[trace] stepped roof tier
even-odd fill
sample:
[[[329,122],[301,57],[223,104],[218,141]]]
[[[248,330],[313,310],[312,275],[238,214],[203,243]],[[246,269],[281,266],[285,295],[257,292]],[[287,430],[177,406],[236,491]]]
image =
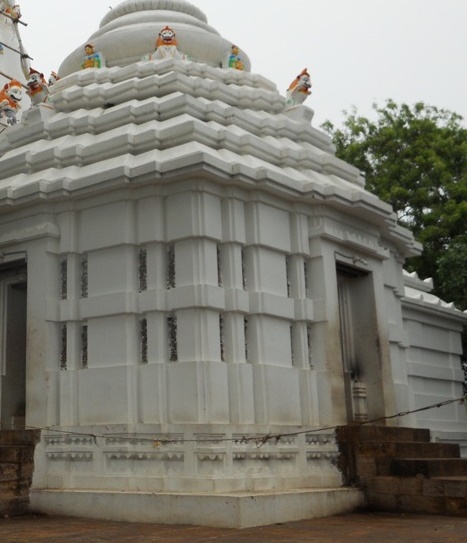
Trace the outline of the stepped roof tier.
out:
[[[467,315],[467,311],[462,312],[457,310],[453,302],[446,302],[435,295],[431,293],[434,287],[433,280],[429,278],[422,280],[419,278],[416,272],[408,272],[404,270],[404,285],[405,283],[404,293],[405,299],[415,304],[423,305],[427,307],[434,307],[437,311],[441,310],[447,312],[451,315],[456,315],[460,320],[464,322]]]
[[[313,111],[305,106],[287,107],[286,99],[269,80],[247,71],[219,67],[222,57],[229,53],[230,44],[207,25],[205,16],[196,8],[183,0],[131,0],[108,12],[99,29],[90,39],[107,60],[107,68],[79,70],[82,48],[76,50],[61,65],[62,79],[51,87],[50,104],[30,109],[24,116],[22,125],[8,130],[0,137],[0,207],[26,204],[38,199],[55,201],[121,186],[163,183],[199,172],[246,190],[260,189],[300,203],[327,204],[375,226],[405,256],[417,254],[420,248],[409,232],[398,226],[392,208],[364,189],[364,180],[357,169],[336,158],[330,138],[311,125]],[[165,25],[173,25],[181,51],[188,55],[188,60],[171,59],[140,61],[141,56],[153,47],[158,34]]]

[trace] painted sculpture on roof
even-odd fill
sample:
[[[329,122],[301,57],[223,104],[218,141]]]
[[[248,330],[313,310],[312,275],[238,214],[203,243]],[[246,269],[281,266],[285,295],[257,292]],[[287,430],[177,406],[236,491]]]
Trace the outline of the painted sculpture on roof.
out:
[[[17,119],[16,116],[20,109],[20,103],[22,99],[22,84],[18,81],[13,79],[3,87],[3,88],[0,92],[0,120],[5,120],[7,125],[13,125],[17,123]]]
[[[287,90],[287,106],[291,106],[300,105],[311,95],[311,79],[306,67],[292,82]]]
[[[21,10],[19,5],[17,4],[12,5],[8,2],[6,1],[2,1],[4,2],[0,2],[0,11],[4,13],[10,17],[14,20],[19,20],[21,17]]]
[[[178,50],[178,43],[175,32],[169,26],[165,26],[160,32],[156,41],[156,47],[154,52],[143,57],[142,60],[150,60],[170,58],[181,59],[186,59],[186,56]]]
[[[95,51],[95,47],[92,43],[87,43],[84,48],[85,51],[85,55],[83,59],[81,67],[82,69],[95,68],[100,68],[105,66],[105,62],[101,53]]]
[[[48,85],[49,87],[51,86],[59,80],[60,80],[60,78],[58,74],[54,71],[52,71],[49,77],[48,81]]]
[[[244,70],[244,65],[243,61],[240,56],[240,52],[238,46],[234,45],[232,45],[231,51],[228,64],[229,68],[231,68],[239,70]]]
[[[29,77],[27,84],[28,89],[26,93],[30,98],[33,105],[37,105],[46,101],[49,93],[48,86],[46,82],[43,74],[32,68],[30,68]]]

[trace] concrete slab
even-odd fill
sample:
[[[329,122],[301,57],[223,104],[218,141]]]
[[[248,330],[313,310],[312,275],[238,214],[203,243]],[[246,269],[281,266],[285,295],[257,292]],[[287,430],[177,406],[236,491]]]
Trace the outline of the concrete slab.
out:
[[[119,521],[161,523],[177,525],[182,523],[202,526],[239,529],[282,522],[288,522],[348,513],[355,511],[365,503],[363,493],[356,488],[340,488],[267,493],[227,494],[220,495],[119,492],[32,490],[31,495],[31,510],[37,513],[52,515],[68,515]]]

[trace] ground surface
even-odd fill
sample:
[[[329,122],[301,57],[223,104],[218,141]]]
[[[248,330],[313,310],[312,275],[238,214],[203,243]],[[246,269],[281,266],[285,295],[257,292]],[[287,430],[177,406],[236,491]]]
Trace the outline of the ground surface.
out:
[[[307,543],[329,543],[333,542],[364,543],[465,543],[467,539],[467,518],[446,517],[427,515],[373,514],[365,513],[311,520],[264,527],[237,530],[186,526],[168,526],[144,524],[136,524],[69,518],[36,516],[4,519],[0,519],[0,543],[22,542],[33,543],[165,543]]]

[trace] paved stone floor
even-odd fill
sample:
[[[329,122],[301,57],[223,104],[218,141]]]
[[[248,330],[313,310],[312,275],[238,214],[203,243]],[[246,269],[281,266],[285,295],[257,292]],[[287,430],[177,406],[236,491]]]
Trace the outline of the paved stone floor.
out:
[[[467,539],[467,518],[445,517],[430,515],[407,515],[378,513],[374,514],[366,513],[341,516],[240,530],[210,528],[190,526],[169,526],[145,524],[136,524],[57,517],[34,516],[0,519],[0,543],[7,543],[142,543],[309,543],[329,543],[333,542],[362,543],[465,543]]]

